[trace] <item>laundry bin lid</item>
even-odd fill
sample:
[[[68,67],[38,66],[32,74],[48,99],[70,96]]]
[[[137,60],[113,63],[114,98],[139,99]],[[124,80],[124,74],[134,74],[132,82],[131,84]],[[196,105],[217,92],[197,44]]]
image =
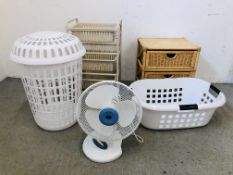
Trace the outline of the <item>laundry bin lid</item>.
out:
[[[11,60],[15,62],[20,64],[31,65],[47,65],[58,64],[72,61],[76,59],[80,59],[86,52],[86,51],[79,39],[77,37],[67,33],[50,31],[44,31],[42,32],[38,32],[26,35],[16,40],[11,51],[10,56]]]

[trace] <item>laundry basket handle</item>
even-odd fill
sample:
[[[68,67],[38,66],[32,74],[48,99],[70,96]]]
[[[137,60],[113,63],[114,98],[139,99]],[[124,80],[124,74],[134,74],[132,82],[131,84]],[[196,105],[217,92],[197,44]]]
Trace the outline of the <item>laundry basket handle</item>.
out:
[[[180,111],[194,110],[198,110],[198,105],[196,104],[185,104],[183,105],[179,105]]]
[[[217,97],[221,91],[216,87],[212,84],[210,84],[209,91],[209,93],[213,95],[215,97]]]

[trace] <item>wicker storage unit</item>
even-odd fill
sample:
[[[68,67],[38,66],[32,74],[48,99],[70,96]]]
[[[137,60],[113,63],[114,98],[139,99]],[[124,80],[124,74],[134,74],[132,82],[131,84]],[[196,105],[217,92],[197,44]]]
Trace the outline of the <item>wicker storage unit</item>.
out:
[[[151,78],[152,79],[168,78],[189,77],[195,77],[195,74],[200,52],[200,47],[193,44],[184,38],[140,38],[138,41],[138,47],[137,70],[137,79]]]
[[[113,24],[91,23],[81,23],[76,19],[75,19],[68,22],[66,26],[68,32],[70,32],[75,36],[79,37],[87,51],[87,53],[83,59],[83,79],[82,88],[84,89],[96,82],[104,80],[119,80],[120,74],[120,62],[121,30],[121,24]]]

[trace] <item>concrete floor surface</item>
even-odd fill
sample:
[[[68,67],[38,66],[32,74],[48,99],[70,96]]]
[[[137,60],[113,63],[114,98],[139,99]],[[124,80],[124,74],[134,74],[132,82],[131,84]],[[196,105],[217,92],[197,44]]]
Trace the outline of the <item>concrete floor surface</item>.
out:
[[[122,142],[123,154],[118,160],[105,164],[101,164],[95,163],[87,159],[82,152],[81,145],[85,135],[77,124],[66,130],[58,132],[48,132],[41,129],[35,124],[21,83],[19,79],[6,78],[3,82],[0,82],[0,175],[84,175],[90,175],[94,174],[119,175],[123,174],[128,175],[162,175],[166,174],[171,175],[226,175],[233,174],[233,85],[227,84],[216,84],[225,94],[227,98],[227,102],[224,107],[218,109],[215,113],[210,123],[205,127],[193,129],[166,131],[155,131],[149,130],[140,126],[136,132],[144,138],[145,142],[140,145],[132,135]]]

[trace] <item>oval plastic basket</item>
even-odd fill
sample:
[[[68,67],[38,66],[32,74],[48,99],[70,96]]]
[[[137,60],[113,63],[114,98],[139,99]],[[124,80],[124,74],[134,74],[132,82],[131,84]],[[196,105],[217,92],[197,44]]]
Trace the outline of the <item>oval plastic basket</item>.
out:
[[[207,82],[199,79],[191,78],[179,78],[175,79],[160,79],[162,80],[154,79],[140,80],[133,83],[130,86],[134,91],[141,101],[143,108],[143,112],[142,125],[148,128],[153,129],[158,129],[162,130],[200,127],[208,124],[213,114],[218,107],[224,105],[225,101],[225,97],[223,93],[214,86]]]
[[[74,124],[76,121],[74,113],[78,98],[81,92],[82,66],[82,57],[86,52],[80,41],[77,37],[66,33],[56,32],[37,32],[18,39],[14,44],[11,54],[11,58],[13,61],[23,65],[21,73],[20,73],[23,85],[36,123],[42,128],[49,130],[59,130],[67,128]]]

